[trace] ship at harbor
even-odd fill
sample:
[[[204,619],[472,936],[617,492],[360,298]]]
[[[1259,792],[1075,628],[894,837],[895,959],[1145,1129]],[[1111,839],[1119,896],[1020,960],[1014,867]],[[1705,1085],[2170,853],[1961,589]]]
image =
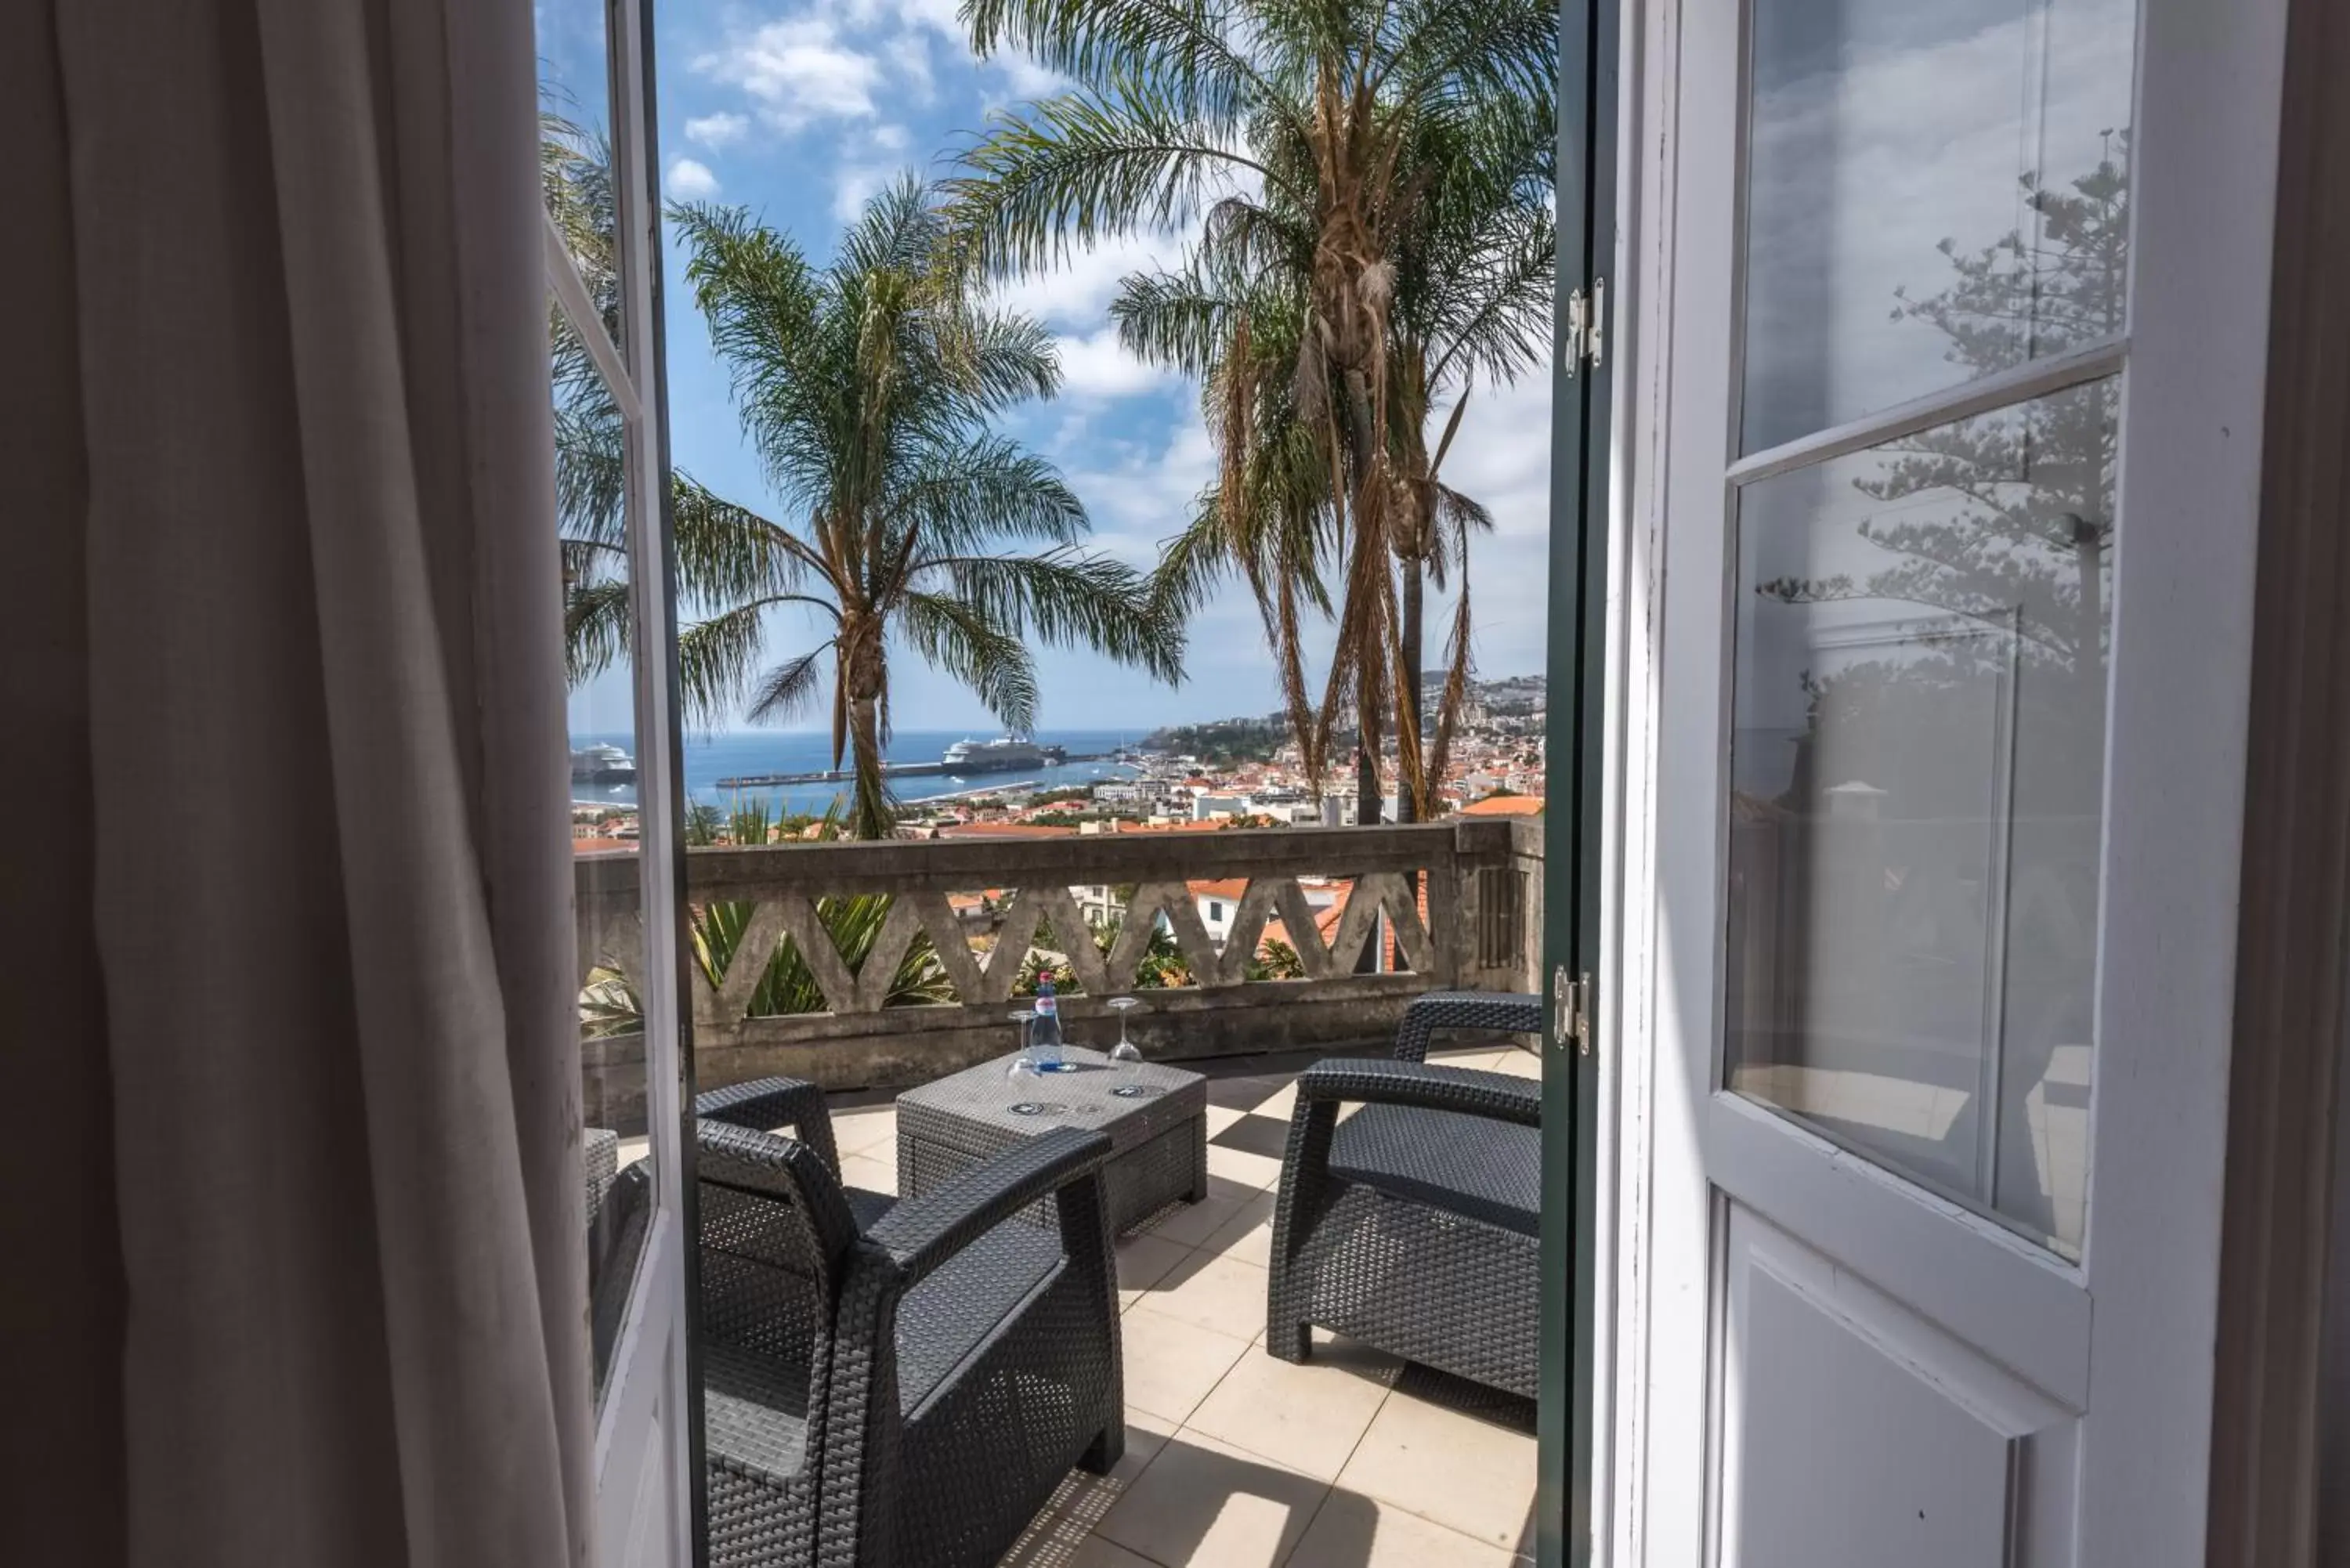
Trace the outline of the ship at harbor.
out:
[[[1066,749],[1055,745],[1039,745],[1023,737],[1006,736],[977,742],[967,739],[947,747],[939,765],[948,774],[961,775],[1026,770],[1060,765],[1066,761]]]
[[[570,751],[572,782],[602,784],[634,783],[638,768],[628,753],[617,745],[599,743]]]

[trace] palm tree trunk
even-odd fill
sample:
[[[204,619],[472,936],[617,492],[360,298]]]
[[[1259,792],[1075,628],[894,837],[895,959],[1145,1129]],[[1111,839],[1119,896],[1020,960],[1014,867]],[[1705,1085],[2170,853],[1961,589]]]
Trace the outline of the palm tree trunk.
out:
[[[1366,375],[1359,369],[1349,369],[1344,375],[1348,428],[1352,444],[1348,464],[1352,495],[1349,510],[1358,535],[1354,547],[1357,550],[1383,548],[1375,541],[1359,537],[1367,525],[1367,508],[1368,481],[1374,471],[1379,439]],[[1377,826],[1382,821],[1383,810],[1379,782],[1379,710],[1383,694],[1377,691],[1377,682],[1357,674],[1358,730],[1357,826]],[[1358,656],[1357,670],[1375,669],[1378,661]]]
[[[850,712],[850,735],[854,759],[854,834],[860,841],[889,838],[895,826],[887,794],[878,730],[878,701],[871,697],[852,698]]]
[[[1399,739],[1407,737],[1416,744],[1422,735],[1420,703],[1421,686],[1423,579],[1419,558],[1415,556],[1403,560],[1399,641],[1403,666],[1397,686],[1397,729]],[[1419,820],[1418,803],[1409,779],[1399,777],[1398,823],[1411,823]],[[1436,781],[1425,780],[1431,794]],[[1421,753],[1423,771],[1427,757]],[[1399,742],[1399,775],[1402,751]]]
[[[1378,826],[1384,817],[1380,767],[1382,742],[1380,722],[1384,715],[1382,704],[1383,694],[1366,682],[1357,686],[1357,826]]]

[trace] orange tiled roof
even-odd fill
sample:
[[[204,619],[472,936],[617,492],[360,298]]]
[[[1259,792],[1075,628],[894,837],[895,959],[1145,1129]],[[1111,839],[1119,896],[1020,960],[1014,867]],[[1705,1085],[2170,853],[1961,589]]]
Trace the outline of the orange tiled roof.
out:
[[[1523,795],[1488,796],[1464,807],[1464,815],[1489,815],[1528,816],[1543,814],[1545,803],[1542,797]]]

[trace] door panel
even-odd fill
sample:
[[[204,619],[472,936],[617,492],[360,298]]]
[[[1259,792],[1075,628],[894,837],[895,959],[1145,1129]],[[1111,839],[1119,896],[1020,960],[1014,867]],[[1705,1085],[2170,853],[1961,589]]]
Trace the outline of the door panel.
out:
[[[1734,1407],[1726,1419],[1724,1563],[1753,1568],[1824,1564],[1901,1564],[1910,1568],[1994,1568],[2069,1561],[2076,1417],[1958,1339],[1735,1203],[1728,1212],[1728,1355]]]

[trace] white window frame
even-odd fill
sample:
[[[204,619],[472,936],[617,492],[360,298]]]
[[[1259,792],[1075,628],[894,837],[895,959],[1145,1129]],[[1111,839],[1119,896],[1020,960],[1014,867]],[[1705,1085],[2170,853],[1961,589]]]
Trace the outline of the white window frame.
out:
[[[656,1199],[598,1409],[595,1434],[597,1562],[615,1568],[644,1563],[693,1563],[693,1403],[690,1397],[688,1340],[690,1321],[683,1054],[676,896],[682,869],[674,833],[673,614],[664,485],[667,471],[659,323],[653,279],[660,245],[660,209],[650,120],[650,16],[643,0],[606,0],[605,17],[621,339],[614,342],[551,215],[543,215],[548,292],[603,378],[624,424],[632,692],[638,744],[638,913],[644,943],[639,992],[644,1040],[645,1103]]]

